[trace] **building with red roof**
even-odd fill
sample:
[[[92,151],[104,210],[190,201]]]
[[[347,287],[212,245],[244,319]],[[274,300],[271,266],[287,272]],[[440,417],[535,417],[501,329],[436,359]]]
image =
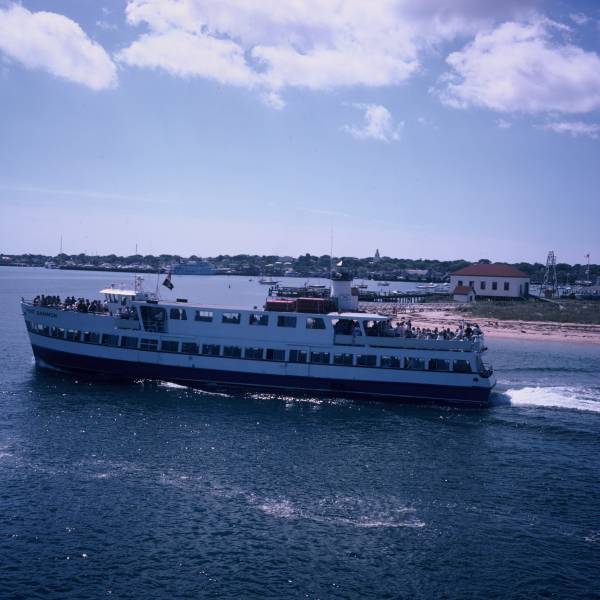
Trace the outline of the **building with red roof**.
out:
[[[450,287],[454,295],[465,296],[464,288],[473,290],[477,298],[504,299],[524,299],[529,295],[530,278],[527,274],[510,265],[502,263],[476,263],[458,270],[450,274]],[[455,291],[459,288],[460,292]]]

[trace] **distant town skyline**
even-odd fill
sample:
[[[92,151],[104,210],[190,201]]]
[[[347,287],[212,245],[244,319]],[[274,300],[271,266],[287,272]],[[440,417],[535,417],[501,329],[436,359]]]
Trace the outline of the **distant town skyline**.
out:
[[[466,0],[390,0],[366,4],[360,0],[287,2],[283,0],[110,0],[92,3],[63,0],[0,1],[0,252],[57,254],[62,234],[65,253],[110,254],[170,254],[208,256],[243,253],[272,255],[330,254],[332,229],[334,255],[371,257],[378,247],[383,257],[543,262],[550,249],[565,263],[600,262],[598,227],[600,216],[600,5],[590,0],[508,0],[501,2]]]
[[[44,266],[44,260],[61,257],[75,258],[80,261],[93,260],[96,265],[98,259],[114,257],[110,260],[123,259],[131,259],[141,256],[142,262],[147,258],[151,260],[156,260],[162,257],[180,258],[183,262],[190,260],[213,261],[233,259],[240,257],[256,257],[260,259],[271,257],[280,261],[289,259],[294,261],[308,256],[315,258],[329,257],[329,253],[318,253],[304,252],[282,255],[252,252],[224,253],[209,255],[170,253],[155,253],[149,254],[138,251],[130,254],[106,253],[70,253],[63,250],[47,253],[33,253],[28,251],[20,253],[9,253],[0,251],[0,257],[4,265],[10,266],[17,259],[17,266]],[[503,264],[510,264],[510,261],[495,261],[483,256],[478,259],[466,259],[462,257],[455,257],[447,259],[440,259],[436,257],[401,257],[375,253],[374,255],[360,256],[345,254],[334,254],[331,258],[336,261],[343,259],[356,260],[376,264],[387,261],[406,261],[410,263],[458,263],[463,262],[476,264],[480,263]],[[584,268],[588,263],[588,255],[584,256],[584,260],[572,263],[562,260],[555,255],[556,264],[564,264]],[[546,265],[547,255],[544,260],[536,261],[515,260],[512,264],[535,265]],[[29,257],[30,261],[22,264],[18,262],[18,257]],[[592,262],[590,254],[589,266],[596,268],[600,263]]]

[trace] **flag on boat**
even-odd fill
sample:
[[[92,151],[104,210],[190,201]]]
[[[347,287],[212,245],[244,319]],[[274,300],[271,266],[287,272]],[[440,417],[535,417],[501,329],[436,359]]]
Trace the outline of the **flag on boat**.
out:
[[[168,272],[168,273],[162,284],[164,286],[171,290],[175,287],[174,286],[171,280],[171,272]]]

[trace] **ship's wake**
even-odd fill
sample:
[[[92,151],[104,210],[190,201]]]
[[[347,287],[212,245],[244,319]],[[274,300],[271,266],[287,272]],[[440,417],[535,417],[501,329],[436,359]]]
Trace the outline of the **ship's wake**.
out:
[[[503,392],[496,394],[496,405],[507,404],[520,407],[544,407],[575,410],[600,413],[600,389],[595,388],[559,386],[547,387],[530,386],[521,388],[510,388]]]
[[[365,528],[420,528],[425,526],[424,522],[417,517],[415,509],[390,501],[390,499],[337,497],[316,499],[306,505],[299,504],[285,498],[261,498],[251,494],[246,497],[249,504],[256,507],[265,514],[276,518],[308,520],[316,523]]]
[[[323,497],[307,497],[296,500],[281,496],[267,496],[254,492],[227,486],[222,486],[213,484],[210,489],[213,496],[221,498],[242,500],[249,506],[270,517],[279,519],[302,520],[322,524],[363,528],[408,528],[419,529],[425,527],[426,523],[418,517],[416,508],[405,504],[399,499],[392,496],[347,496],[335,494]],[[181,481],[177,481],[175,485],[181,485]]]

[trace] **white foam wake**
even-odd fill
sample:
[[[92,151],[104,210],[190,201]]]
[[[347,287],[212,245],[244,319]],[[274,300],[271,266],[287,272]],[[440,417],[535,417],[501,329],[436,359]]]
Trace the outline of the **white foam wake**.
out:
[[[257,506],[263,513],[277,518],[294,519],[303,519],[319,523],[366,528],[421,528],[425,526],[424,522],[417,518],[415,509],[410,507],[390,505],[378,502],[366,502],[364,507],[362,499],[343,499],[341,503],[337,500],[333,502],[333,506],[327,506],[327,502],[318,502],[313,506],[300,506],[287,499],[258,498],[251,494],[247,499],[251,505]],[[331,509],[341,504],[340,511]]]
[[[555,387],[526,387],[518,389],[508,389],[505,393],[509,398],[511,406],[535,406],[567,409],[594,412],[600,412],[600,395],[591,389],[566,387],[557,386]]]
[[[187,387],[173,382],[165,381],[160,381],[158,384],[159,387],[170,389],[183,389],[181,390],[187,389]]]
[[[202,389],[188,386],[168,381],[161,381],[158,383],[158,387],[163,388],[170,390],[185,390],[197,395],[204,395],[226,397],[230,397],[230,395],[226,393],[207,390]]]

